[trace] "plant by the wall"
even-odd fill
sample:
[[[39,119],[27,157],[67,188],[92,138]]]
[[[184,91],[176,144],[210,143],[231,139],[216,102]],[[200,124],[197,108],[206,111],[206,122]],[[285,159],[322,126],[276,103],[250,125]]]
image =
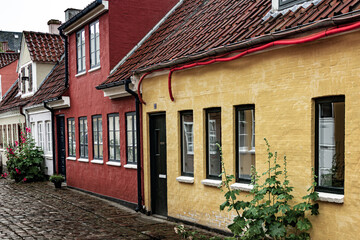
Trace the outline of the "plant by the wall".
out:
[[[263,173],[260,177],[253,167],[252,174],[252,182],[253,188],[251,192],[252,199],[248,201],[241,200],[237,200],[240,191],[231,189],[230,184],[235,177],[232,175],[227,175],[225,169],[223,161],[222,162],[223,171],[220,176],[223,176],[222,189],[224,189],[226,201],[220,205],[220,211],[228,207],[228,211],[235,210],[237,214],[232,223],[228,226],[236,238],[244,239],[248,240],[253,239],[285,239],[287,240],[310,239],[310,235],[308,231],[311,229],[312,225],[308,217],[309,214],[314,215],[319,215],[318,208],[320,207],[315,202],[318,198],[318,194],[314,191],[316,184],[314,180],[311,186],[308,190],[308,194],[303,197],[303,202],[291,206],[291,200],[295,197],[290,193],[294,190],[290,185],[287,172],[287,162],[285,156],[283,162],[283,171],[277,161],[277,152],[273,153],[270,150],[270,145],[265,138],[268,156],[268,170]],[[265,182],[260,181],[261,177],[266,177]],[[315,180],[314,170],[313,175]]]
[[[10,177],[17,182],[26,182],[41,181],[45,180],[45,176],[43,166],[44,159],[43,152],[40,148],[36,146],[34,141],[31,136],[29,128],[26,128],[26,133],[21,132],[20,140],[19,142],[15,141],[15,147],[8,144],[6,154],[8,160],[7,165]]]

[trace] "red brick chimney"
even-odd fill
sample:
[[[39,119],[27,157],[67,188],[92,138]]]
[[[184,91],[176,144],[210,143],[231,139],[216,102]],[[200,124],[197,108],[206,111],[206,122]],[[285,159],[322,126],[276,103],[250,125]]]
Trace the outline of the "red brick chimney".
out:
[[[55,34],[59,34],[58,28],[61,24],[61,21],[54,19],[52,19],[47,22],[47,23],[49,27],[49,33]]]

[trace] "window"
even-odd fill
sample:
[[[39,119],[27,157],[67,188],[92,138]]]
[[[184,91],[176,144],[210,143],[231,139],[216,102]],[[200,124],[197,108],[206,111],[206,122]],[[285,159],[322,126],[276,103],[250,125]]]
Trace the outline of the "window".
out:
[[[6,144],[8,144],[7,135],[7,125],[3,125],[3,140],[4,147],[5,149]]]
[[[87,122],[87,118],[85,117],[80,117],[79,120],[79,129],[80,147],[80,158],[87,158],[88,156],[88,133]]]
[[[236,173],[237,177],[237,181],[241,182],[250,183],[251,179],[251,167],[255,165],[255,111],[253,105],[246,105],[244,106],[240,106],[236,108],[236,147],[237,169]]]
[[[100,66],[100,53],[99,34],[99,19],[91,24],[90,25],[90,68],[94,68],[95,67]]]
[[[320,98],[315,100],[315,106],[316,120],[315,127],[316,131],[315,133],[316,137],[315,142],[315,154],[316,163],[315,161],[317,180],[318,181],[317,190],[327,192],[344,193],[344,151],[345,129],[345,96],[338,96],[336,97]]]
[[[207,137],[207,178],[214,179],[220,179],[219,175],[221,172],[221,168],[220,153],[217,144],[221,144],[221,108],[214,108],[206,110],[206,127],[207,133],[206,131]]]
[[[103,143],[102,124],[102,117],[101,115],[97,115],[92,117],[93,136],[93,158],[96,159],[103,159]]]
[[[75,119],[73,118],[68,118],[68,155],[74,157],[76,156],[76,148],[75,131]]]
[[[43,150],[44,148],[43,132],[44,131],[43,128],[43,124],[42,122],[38,122],[37,125],[38,141],[38,146],[42,148]]]
[[[12,124],[13,138],[13,142],[16,143],[14,142],[19,140],[18,137],[16,124]]]
[[[77,43],[77,72],[80,73],[85,71],[86,70],[85,63],[85,33],[84,29],[83,29],[76,33]]]
[[[279,10],[284,10],[282,9],[290,8],[295,5],[298,4],[302,3],[306,1],[309,1],[307,0],[279,0]]]
[[[193,176],[194,170],[194,144],[193,123],[193,112],[191,111],[185,111],[180,113],[181,129],[181,175],[188,176]]]
[[[13,143],[12,139],[11,124],[9,124],[8,127],[8,144],[12,144]]]
[[[32,64],[28,64],[28,65],[21,68],[20,81],[21,86],[21,90],[22,94],[24,94],[29,93],[33,91],[33,83],[32,68]]]
[[[108,134],[109,154],[109,160],[112,161],[120,161],[120,139],[119,120],[119,114],[109,114],[108,117]]]
[[[135,164],[137,161],[137,154],[136,135],[136,116],[135,112],[131,112],[126,114],[126,126],[127,150],[127,163],[130,164]]]
[[[46,137],[46,151],[48,152],[52,152],[52,132],[51,123],[50,121],[46,121],[45,123]]]
[[[0,126],[0,148],[3,148],[4,146],[3,132],[2,128],[3,130],[3,126]]]

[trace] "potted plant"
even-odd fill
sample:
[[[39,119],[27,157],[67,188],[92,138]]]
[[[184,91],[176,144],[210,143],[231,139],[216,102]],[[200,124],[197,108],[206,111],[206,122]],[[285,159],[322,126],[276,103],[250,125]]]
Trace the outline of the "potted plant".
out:
[[[56,174],[49,177],[51,178],[49,180],[54,183],[56,189],[57,188],[61,188],[62,182],[66,181],[65,180],[65,179],[62,175]]]

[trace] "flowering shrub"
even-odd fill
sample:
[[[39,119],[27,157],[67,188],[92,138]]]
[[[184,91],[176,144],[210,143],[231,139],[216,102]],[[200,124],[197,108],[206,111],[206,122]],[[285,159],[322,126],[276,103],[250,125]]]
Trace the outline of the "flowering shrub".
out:
[[[45,176],[43,168],[43,163],[44,159],[43,156],[43,152],[40,148],[36,146],[34,141],[31,136],[30,132],[31,132],[30,128],[26,128],[26,133],[21,132],[20,141],[19,142],[15,141],[15,148],[12,148],[10,144],[6,149],[7,162],[7,166],[9,173],[10,177],[17,182],[26,182],[41,181],[45,180]]]

